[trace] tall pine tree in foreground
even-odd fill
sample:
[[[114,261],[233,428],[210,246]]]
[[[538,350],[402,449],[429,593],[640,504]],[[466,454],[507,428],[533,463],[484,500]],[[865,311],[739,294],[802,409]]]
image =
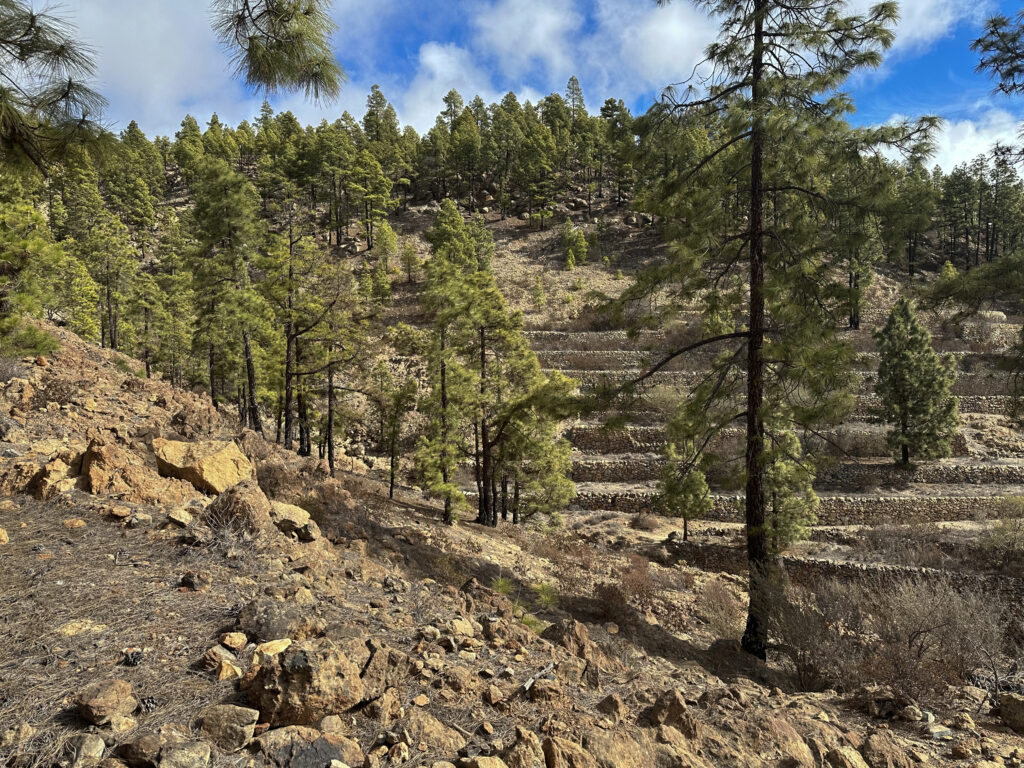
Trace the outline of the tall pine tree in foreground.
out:
[[[766,657],[770,583],[779,569],[770,541],[776,484],[772,479],[773,449],[784,443],[786,431],[840,418],[853,402],[848,392],[851,352],[835,338],[842,311],[848,309],[847,256],[851,249],[846,232],[829,228],[838,210],[881,208],[884,185],[867,183],[852,191],[830,183],[839,168],[870,180],[876,175],[878,146],[907,144],[929,124],[853,130],[844,120],[853,103],[839,90],[850,73],[880,64],[882,50],[891,45],[897,5],[881,2],[862,16],[845,16],[843,0],[699,0],[696,4],[721,20],[718,40],[709,47],[701,78],[680,101],[671,89],[656,124],[669,125],[681,139],[659,187],[656,212],[664,216],[675,243],[668,260],[641,277],[621,305],[635,309],[667,287],[674,299],[650,320],[667,325],[683,311],[696,309],[705,320],[669,357],[716,345],[720,351],[709,373],[681,408],[685,420],[697,427],[691,441],[696,453],[678,463],[681,473],[690,470],[715,435],[736,421],[745,423],[745,519],[751,595],[742,648],[760,658]]]
[[[911,303],[901,297],[894,306],[884,328],[874,332],[880,359],[876,392],[882,401],[881,416],[890,427],[886,441],[901,465],[907,466],[913,457],[936,458],[949,456],[959,421],[957,401],[950,391],[956,378],[954,361],[949,355],[940,357],[932,347],[930,334],[918,318]]]

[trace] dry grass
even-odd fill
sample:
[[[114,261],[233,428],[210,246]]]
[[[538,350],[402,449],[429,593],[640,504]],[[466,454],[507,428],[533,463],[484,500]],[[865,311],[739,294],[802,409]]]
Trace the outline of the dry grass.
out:
[[[0,620],[5,640],[0,646],[0,723],[10,727],[26,722],[36,730],[31,741],[19,747],[20,757],[0,751],[0,764],[24,766],[53,765],[82,725],[73,707],[74,696],[87,685],[99,679],[126,678],[150,710],[137,715],[139,731],[170,723],[190,724],[201,709],[232,695],[232,685],[218,683],[193,667],[222,631],[231,625],[238,605],[254,596],[234,584],[239,570],[249,559],[228,562],[223,553],[211,548],[193,549],[176,547],[169,539],[177,534],[126,528],[120,538],[107,529],[114,524],[87,507],[62,509],[20,497],[16,525],[5,512],[3,521],[13,535],[4,550],[4,561],[20,566],[0,568]],[[180,593],[179,580],[186,571],[204,572],[213,582],[209,592]],[[143,648],[142,664],[132,667],[121,665],[124,647]],[[69,531],[60,522],[71,514],[86,519],[86,527]]]

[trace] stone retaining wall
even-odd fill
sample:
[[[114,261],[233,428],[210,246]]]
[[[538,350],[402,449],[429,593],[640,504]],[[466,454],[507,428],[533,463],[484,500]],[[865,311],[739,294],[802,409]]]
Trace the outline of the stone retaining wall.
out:
[[[798,585],[811,588],[828,579],[862,583],[867,582],[883,586],[898,584],[913,580],[947,580],[964,590],[994,592],[1014,601],[1024,600],[1024,581],[1012,577],[904,566],[854,563],[821,559],[784,556],[783,561],[789,580]],[[707,571],[747,575],[746,551],[740,546],[681,541],[681,536],[676,535],[648,553],[653,560],[670,567],[683,563]]]
[[[858,464],[851,462],[844,462],[820,472],[814,486],[823,489],[901,488],[911,483],[988,485],[1024,485],[1024,465],[951,464],[945,463],[920,464],[909,470],[901,468],[891,463]],[[573,479],[577,482],[642,482],[659,480],[665,463],[662,456],[637,453],[605,459],[576,459],[573,466]],[[741,445],[737,439],[735,447]],[[877,458],[873,455],[864,458]]]
[[[944,580],[965,591],[980,591],[997,594],[1017,602],[1024,600],[1024,581],[1010,577],[960,570],[947,570],[875,563],[857,563],[787,555],[781,558],[788,578],[795,585],[812,589],[823,581],[832,579],[844,582],[866,583],[886,587],[913,581]],[[707,571],[746,575],[746,553],[743,548],[719,544],[685,542],[678,536],[647,552],[651,559],[670,567],[683,563]]]
[[[576,449],[584,453],[605,454],[655,453],[661,452],[665,439],[665,430],[659,426],[629,426],[618,429],[605,429],[589,425],[577,425],[567,430],[566,436]],[[890,455],[885,439],[885,426],[862,423],[823,431],[820,436],[808,435],[803,442],[807,451],[816,455],[847,456],[858,458],[881,458]],[[739,453],[743,450],[744,430],[734,428],[722,431],[708,446],[709,451],[721,454]],[[954,456],[967,456],[967,443],[961,433],[953,439],[952,451]],[[607,474],[602,477],[592,477],[593,481],[624,481],[628,479],[614,477],[614,468],[594,470]]]
[[[981,396],[1007,396],[1012,390],[1012,377],[983,371],[983,373],[960,373],[953,387],[953,393],[962,398]],[[559,366],[547,366],[546,370],[556,368],[580,383],[581,387],[586,388],[611,382],[618,383],[641,376],[644,370],[638,368],[617,370],[599,369],[566,369]],[[655,387],[664,386],[687,390],[701,382],[708,375],[703,371],[662,369],[652,374],[645,381],[645,386]],[[874,397],[874,382],[869,372],[859,372],[862,377],[856,392],[860,398]]]
[[[665,350],[649,351],[638,347],[623,349],[538,349],[536,353],[542,367],[547,369],[601,371],[611,374],[628,370],[642,370],[661,360]],[[996,375],[1005,380],[1007,375],[996,370],[1002,356],[961,350],[952,353],[961,375],[983,374],[987,373]],[[698,372],[706,371],[710,363],[722,351],[712,346],[698,349],[670,360],[661,370]],[[870,375],[877,370],[879,360],[877,352],[859,352],[853,366],[863,375]]]
[[[822,498],[817,512],[819,525],[876,525],[884,523],[919,523],[972,520],[990,517],[1001,510],[1003,502],[1001,496],[952,496],[930,497],[870,496],[832,496]],[[614,511],[622,513],[642,513],[657,512],[655,491],[638,490],[618,492],[582,491],[574,502],[575,509],[591,511]],[[741,496],[716,496],[711,512],[705,519],[722,522],[742,522]]]

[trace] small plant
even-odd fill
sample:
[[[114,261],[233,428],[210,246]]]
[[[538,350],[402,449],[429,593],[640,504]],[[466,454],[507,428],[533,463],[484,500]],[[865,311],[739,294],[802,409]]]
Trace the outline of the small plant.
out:
[[[623,273],[621,269],[617,269],[615,275],[615,279],[618,280],[622,280],[624,277]]]
[[[534,306],[537,308],[542,308],[546,306],[547,301],[544,286],[543,275],[538,272],[531,292],[531,296]]]
[[[492,588],[499,594],[507,596],[511,594],[514,588],[514,583],[509,577],[499,576],[493,581]]]
[[[537,635],[540,635],[549,625],[548,623],[541,620],[531,614],[527,613],[522,616],[521,623]]]
[[[587,239],[582,229],[572,223],[571,219],[567,217],[561,233],[562,244],[566,249],[566,268],[571,271],[578,265],[585,263],[588,251]]]
[[[550,610],[556,606],[558,602],[558,593],[556,588],[547,582],[543,582],[532,586],[537,606],[546,610]]]
[[[581,291],[585,289],[585,284],[582,276],[578,276],[574,282],[572,288],[573,291]]]

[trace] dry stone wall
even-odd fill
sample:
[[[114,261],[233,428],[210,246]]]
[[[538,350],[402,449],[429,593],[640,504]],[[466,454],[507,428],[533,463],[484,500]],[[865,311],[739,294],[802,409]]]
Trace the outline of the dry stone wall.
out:
[[[828,579],[885,586],[895,585],[912,580],[944,580],[965,591],[981,591],[998,594],[1010,600],[1024,601],[1024,581],[1016,578],[960,571],[952,571],[906,566],[855,563],[825,559],[784,556],[783,561],[787,575],[791,582],[800,586],[813,587]],[[711,572],[724,572],[742,575],[747,573],[746,553],[742,547],[711,543],[683,542],[679,534],[671,534],[669,539],[650,553],[653,559],[667,566],[675,566],[682,563]]]
[[[945,496],[927,497],[873,496],[830,496],[821,498],[817,516],[820,525],[876,525],[886,523],[921,523],[972,520],[992,517],[1003,508],[1002,496]],[[652,490],[588,490],[580,493],[574,505],[579,509],[590,511],[613,511],[636,514],[657,512],[657,496]],[[742,522],[742,498],[737,496],[715,495],[710,513],[705,519],[721,522]]]

